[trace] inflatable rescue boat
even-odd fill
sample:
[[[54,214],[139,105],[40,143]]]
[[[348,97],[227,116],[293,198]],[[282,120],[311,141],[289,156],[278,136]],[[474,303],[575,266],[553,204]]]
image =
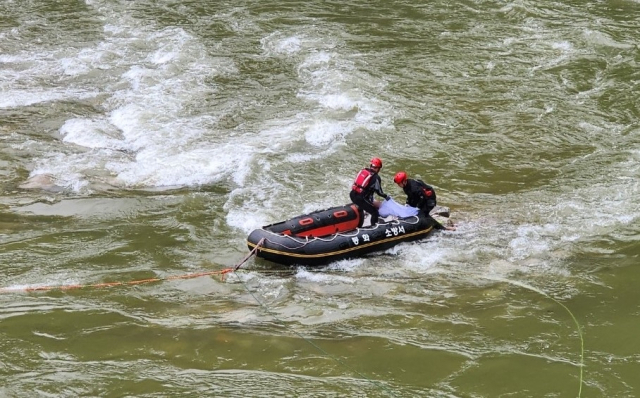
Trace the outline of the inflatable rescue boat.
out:
[[[424,238],[434,229],[443,229],[441,221],[448,222],[448,208],[436,207],[429,216],[417,215],[402,218],[390,217],[382,219],[375,226],[366,226],[370,216],[365,214],[355,203],[317,211],[256,229],[250,233],[247,240],[248,248],[256,251],[257,257],[283,265],[319,266],[340,260],[360,257],[373,252],[384,251],[402,242],[414,241]],[[439,223],[432,215],[439,218]]]

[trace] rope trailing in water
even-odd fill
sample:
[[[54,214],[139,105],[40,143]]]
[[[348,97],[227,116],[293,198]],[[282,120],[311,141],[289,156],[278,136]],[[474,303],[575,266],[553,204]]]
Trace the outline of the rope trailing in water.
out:
[[[553,301],[566,310],[573,320],[576,326],[580,341],[581,349],[580,353],[579,376],[579,389],[577,397],[580,398],[582,390],[583,382],[584,354],[584,341],[581,329],[577,319],[567,306],[562,303],[545,292],[532,286],[525,284],[521,282],[497,277],[480,276],[484,279],[501,282],[514,285],[537,293]]]
[[[45,291],[58,290],[68,290],[88,288],[100,288],[122,286],[130,286],[165,281],[184,279],[190,279],[204,276],[223,275],[236,272],[249,258],[255,254],[264,243],[264,237],[256,245],[241,261],[232,268],[219,270],[187,274],[162,278],[153,278],[124,282],[112,282],[82,285],[81,284],[54,286],[47,286],[12,288],[0,288],[0,293]],[[580,367],[578,398],[582,397],[581,396],[583,381],[584,355],[584,340],[581,329],[577,319],[567,306],[543,291],[521,282],[495,277],[480,276],[484,279],[515,285],[537,293],[555,302],[567,311],[575,323],[580,340],[581,348],[579,369]],[[346,363],[338,358],[333,356],[316,344],[298,332],[289,327],[270,310],[268,306],[260,301],[248,287],[241,278],[238,278],[241,282],[246,290],[254,299],[266,312],[280,323],[283,327],[296,335],[325,355],[350,370],[350,368]],[[351,369],[352,372],[364,379],[378,384],[392,396],[394,395],[387,387],[376,380],[372,380],[356,370]],[[271,271],[277,273],[283,272],[287,273],[291,271]]]
[[[11,288],[1,288],[0,293],[25,292],[50,291],[57,290],[63,291],[80,289],[116,287],[119,286],[132,286],[157,282],[176,280],[192,279],[199,277],[217,275],[224,275],[230,272],[235,272],[253,255],[254,255],[262,244],[264,240],[260,240],[250,253],[245,256],[241,261],[232,268],[212,271],[193,273],[162,278],[158,277],[124,282],[110,282],[90,284],[76,284],[52,286],[19,287]]]

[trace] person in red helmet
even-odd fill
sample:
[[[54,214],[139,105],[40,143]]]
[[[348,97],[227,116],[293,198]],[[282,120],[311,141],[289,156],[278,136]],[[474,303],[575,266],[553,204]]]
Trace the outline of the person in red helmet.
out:
[[[394,177],[394,182],[403,189],[404,192],[407,196],[406,204],[412,207],[418,208],[421,214],[425,216],[429,216],[430,212],[436,206],[437,202],[435,190],[421,180],[409,179],[406,172],[400,170]],[[438,223],[436,224],[441,227],[440,229],[455,230],[455,227],[443,226]]]
[[[394,177],[394,182],[403,189],[404,192],[407,196],[406,204],[410,206],[418,208],[424,215],[428,215],[432,209],[436,206],[436,194],[433,188],[420,180],[413,179],[409,179],[406,172],[400,170]]]
[[[377,224],[379,217],[378,209],[380,205],[379,201],[374,200],[374,193],[386,199],[391,198],[383,192],[381,185],[381,180],[378,174],[382,167],[382,163],[381,159],[374,157],[371,161],[369,167],[361,170],[356,177],[350,193],[350,199],[363,210],[371,214],[371,226]]]

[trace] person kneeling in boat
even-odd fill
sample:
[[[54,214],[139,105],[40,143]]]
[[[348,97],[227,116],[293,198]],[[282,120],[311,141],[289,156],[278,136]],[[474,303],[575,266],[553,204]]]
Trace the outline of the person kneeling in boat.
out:
[[[381,180],[378,174],[382,167],[382,161],[378,158],[373,158],[370,163],[370,166],[361,170],[356,177],[350,193],[350,199],[363,210],[371,214],[371,227],[378,223],[380,202],[374,199],[374,193],[387,200],[391,198],[383,192],[381,185]]]
[[[409,179],[406,172],[401,171],[395,174],[394,181],[395,183],[402,188],[407,197],[406,204],[412,207],[416,207],[422,215],[430,217],[430,212],[435,208],[437,200],[435,190],[421,180]],[[438,229],[455,230],[455,227],[446,226],[436,223]]]

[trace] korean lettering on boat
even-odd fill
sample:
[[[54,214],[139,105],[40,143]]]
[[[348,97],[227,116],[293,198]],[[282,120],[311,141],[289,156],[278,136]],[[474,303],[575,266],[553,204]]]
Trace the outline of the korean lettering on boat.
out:
[[[385,235],[386,237],[390,237],[397,236],[401,234],[404,234],[405,232],[404,226],[400,225],[400,226],[388,228],[385,231]]]
[[[358,236],[354,236],[356,237],[352,237],[352,241],[356,246],[359,245],[360,241],[360,237]],[[370,236],[367,234],[363,234],[361,237],[363,242],[369,242],[370,240]]]
[[[400,235],[406,233],[404,226],[400,225],[401,226],[396,226],[388,228],[384,231],[385,237],[389,238],[391,237]],[[361,236],[355,236],[351,238],[352,241],[356,246],[360,244],[361,240],[364,242],[370,242],[371,238],[369,234],[364,234]]]
[[[354,236],[356,237],[352,237],[352,241],[356,246],[359,245],[360,241],[360,237],[358,236]],[[361,237],[363,242],[370,242],[370,236],[367,234],[363,234]]]

